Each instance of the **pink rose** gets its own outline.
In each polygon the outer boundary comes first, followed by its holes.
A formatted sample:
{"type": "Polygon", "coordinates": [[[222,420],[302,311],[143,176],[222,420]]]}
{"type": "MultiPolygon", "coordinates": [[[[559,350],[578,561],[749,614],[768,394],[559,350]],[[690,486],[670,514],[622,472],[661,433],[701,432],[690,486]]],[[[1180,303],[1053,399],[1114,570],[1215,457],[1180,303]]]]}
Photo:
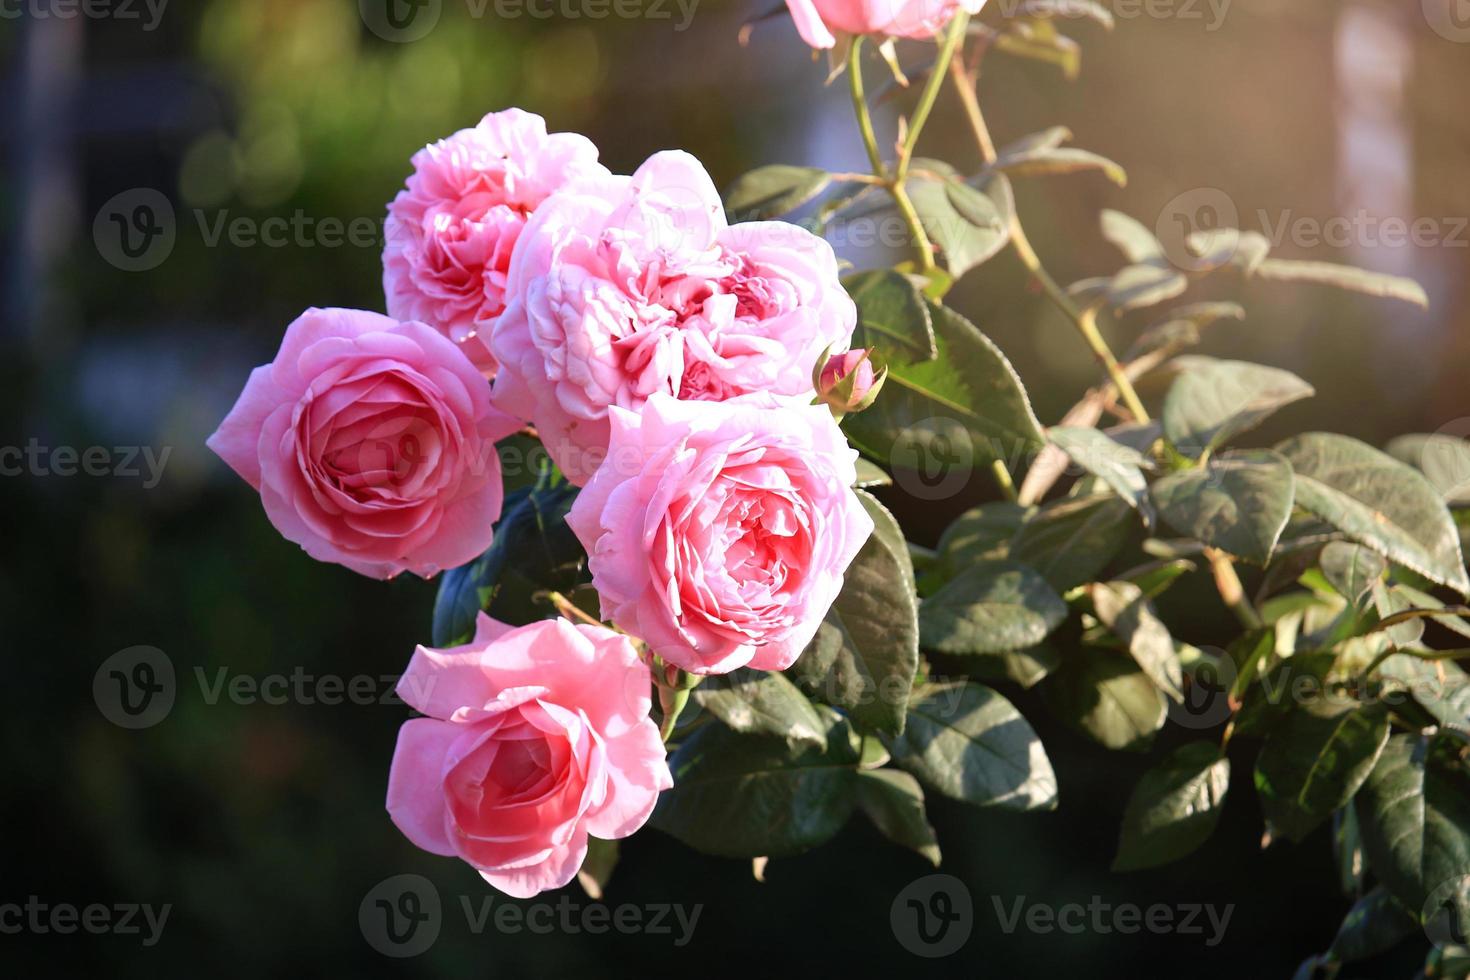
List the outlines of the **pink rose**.
{"type": "Polygon", "coordinates": [[[280,533],[318,560],[340,563],[364,575],[385,579],[407,569],[425,578],[471,560],[489,546],[504,494],[494,441],[515,430],[516,423],[491,407],[487,382],[452,342],[422,323],[401,323],[375,313],[340,309],[310,309],[288,327],[275,361],[254,370],[234,407],[207,444],[259,493],[268,516],[280,533]]]}
{"type": "Polygon", "coordinates": [[[783,403],[769,396],[754,396],[718,403],[686,402],[661,394],[649,398],[640,414],[613,408],[608,459],[574,503],[567,521],[590,554],[589,565],[605,617],[644,640],[656,654],[686,670],[701,674],[728,672],[744,665],[763,670],[785,670],[802,652],[841,589],[844,572],[873,529],[873,523],[852,490],[855,457],[826,406],[783,403]]]}
{"type": "Polygon", "coordinates": [[[566,884],[576,875],[586,854],[589,834],[605,839],[626,838],[648,821],[660,791],[673,785],[659,733],[649,716],[651,675],[626,637],[608,629],[551,619],[514,629],[480,614],[474,641],[445,651],[418,647],[397,689],[404,701],[428,717],[409,720],[400,731],[389,778],[387,808],[394,822],[413,844],[432,853],[464,859],[500,891],[523,899],[566,884]]]}
{"type": "Polygon", "coordinates": [[[568,133],[548,134],[542,117],[515,108],[487,115],[477,126],[426,147],[413,156],[414,173],[389,207],[383,264],[388,313],[398,319],[426,322],[462,345],[473,362],[492,376],[496,367],[489,348],[489,335],[507,303],[507,275],[514,246],[527,219],[547,197],[576,177],[608,173],[597,161],[598,149],[583,136],[568,133]]]}
{"type": "Polygon", "coordinates": [[[652,155],[633,176],[582,180],[546,202],[530,220],[512,262],[508,290],[511,299],[491,342],[502,369],[494,381],[497,405],[534,424],[552,457],[575,485],[585,485],[606,451],[611,407],[636,411],[648,397],[661,392],[681,399],[717,401],[753,392],[811,396],[811,367],[824,348],[847,345],[856,321],[855,307],[839,282],[835,257],[828,243],[795,225],[772,221],[727,226],[719,196],[700,162],[686,153],[671,151],[652,155]]]}
{"type": "Polygon", "coordinates": [[[813,48],[833,48],[837,42],[834,32],[856,35],[882,35],[914,39],[935,37],[961,9],[973,15],[980,12],[986,0],[787,0],[787,4],[801,38],[813,48]]]}

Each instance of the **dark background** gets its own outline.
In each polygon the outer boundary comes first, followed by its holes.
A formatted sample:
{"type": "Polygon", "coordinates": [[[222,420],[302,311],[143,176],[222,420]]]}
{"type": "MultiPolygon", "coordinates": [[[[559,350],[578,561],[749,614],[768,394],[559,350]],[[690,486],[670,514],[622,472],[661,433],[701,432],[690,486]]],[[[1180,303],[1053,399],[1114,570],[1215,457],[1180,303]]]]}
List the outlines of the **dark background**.
{"type": "MultiPolygon", "coordinates": [[[[628,172],[653,150],[679,146],[699,155],[722,186],[751,166],[778,161],[862,170],[863,157],[840,83],[831,89],[784,17],[762,25],[742,50],[736,29],[764,5],[704,0],[686,32],[672,19],[471,18],[463,0],[444,0],[440,24],[415,43],[389,43],[366,29],[353,0],[170,0],[154,31],[135,20],[44,18],[12,3],[0,24],[0,137],[4,146],[0,445],[170,448],[159,485],[123,475],[0,477],[0,624],[3,628],[0,902],[172,904],[160,943],[145,950],[136,935],[0,935],[0,964],[9,976],[102,970],[120,976],[355,974],[633,976],[712,971],[935,972],[985,976],[1287,976],[1301,959],[1326,947],[1348,903],[1337,890],[1328,835],[1260,851],[1261,822],[1242,756],[1222,826],[1206,849],[1159,872],[1109,874],[1121,809],[1147,758],[1108,752],[1054,725],[1033,698],[1008,691],[1037,726],[1059,772],[1061,809],[1022,817],[930,801],[948,872],[964,880],[975,903],[974,933],[959,954],[932,962],[909,955],[888,925],[893,898],[930,868],[856,819],[836,841],[804,857],[774,862],[759,885],[743,863],[703,858],[650,829],[627,842],[608,902],[705,904],[691,945],[675,952],[671,936],[471,933],[458,904],[490,893],[470,867],[415,851],[387,820],[382,796],[402,706],[210,701],[195,675],[373,677],[395,674],[427,631],[434,584],[403,580],[384,585],[311,560],[272,531],[254,495],[202,446],[254,366],[272,356],[284,326],[309,304],[382,308],[378,248],[299,242],[284,247],[209,245],[195,217],[380,219],[418,146],[513,104],[592,137],[613,171],[628,172]],[[1235,905],[1223,944],[1183,935],[1003,933],[992,901],[1235,905]],[[440,939],[425,955],[399,963],[377,954],[358,927],[359,903],[384,878],[411,871],[434,881],[446,908],[440,939]],[[138,644],[164,650],[178,674],[178,700],[165,720],[140,732],[111,725],[92,698],[93,674],[112,653],[138,644]],[[161,190],[177,210],[177,245],[159,267],[132,273],[108,264],[93,238],[93,218],[114,195],[139,187],[161,190]]],[[[1058,123],[1130,171],[1126,191],[1090,175],[1025,183],[1019,198],[1034,244],[1063,283],[1121,264],[1097,231],[1097,210],[1116,206],[1153,226],[1175,196],[1204,187],[1226,190],[1247,228],[1289,216],[1431,217],[1448,237],[1470,211],[1469,46],[1432,31],[1418,1],[1236,0],[1213,31],[1212,16],[1123,17],[1111,35],[1088,23],[1066,26],[1085,47],[1083,78],[1070,85],[1048,66],[990,58],[981,94],[1000,143],[1058,123]]],[[[1265,444],[1290,429],[1328,428],[1380,443],[1400,431],[1460,430],[1468,415],[1470,232],[1430,248],[1332,247],[1284,241],[1277,255],[1345,261],[1416,276],[1431,294],[1431,312],[1318,290],[1211,280],[1198,295],[1242,300],[1251,318],[1216,330],[1205,350],[1289,367],[1320,389],[1253,437],[1265,444]]],[[[950,297],[1012,356],[1044,421],[1055,421],[1095,378],[1087,354],[1006,253],[968,277],[950,297]]],[[[943,97],[921,149],[971,170],[976,164],[955,105],[943,97]]],[[[948,518],[987,493],[977,480],[968,497],[917,508],[889,496],[915,539],[930,544],[948,518]]],[[[1423,954],[1412,948],[1344,976],[1407,976],[1423,954]]],[[[1225,619],[1180,622],[1182,640],[1217,644],[1225,619]]],[[[1160,748],[1194,734],[1171,724],[1160,748]]],[[[1113,328],[1124,347],[1135,325],[1113,328]]]]}

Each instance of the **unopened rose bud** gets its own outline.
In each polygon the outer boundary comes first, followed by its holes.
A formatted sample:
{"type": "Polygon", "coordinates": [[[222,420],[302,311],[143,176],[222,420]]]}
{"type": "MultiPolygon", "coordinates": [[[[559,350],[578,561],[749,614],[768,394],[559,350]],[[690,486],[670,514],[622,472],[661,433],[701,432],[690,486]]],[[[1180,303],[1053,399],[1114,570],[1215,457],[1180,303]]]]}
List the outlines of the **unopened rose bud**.
{"type": "Polygon", "coordinates": [[[827,405],[837,415],[860,411],[870,406],[877,397],[887,373],[887,368],[875,365],[873,348],[851,350],[831,355],[821,362],[816,373],[816,388],[819,400],[827,405]]]}

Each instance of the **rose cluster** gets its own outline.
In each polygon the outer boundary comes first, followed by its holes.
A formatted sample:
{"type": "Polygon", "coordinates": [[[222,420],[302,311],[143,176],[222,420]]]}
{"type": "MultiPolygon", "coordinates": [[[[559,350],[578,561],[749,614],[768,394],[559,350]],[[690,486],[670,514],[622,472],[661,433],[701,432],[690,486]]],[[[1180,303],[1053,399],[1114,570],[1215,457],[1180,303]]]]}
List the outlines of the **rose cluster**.
{"type": "Polygon", "coordinates": [[[380,579],[407,571],[425,577],[468,563],[489,547],[504,497],[496,441],[518,431],[534,432],[579,494],[569,515],[610,628],[549,619],[514,628],[482,616],[472,641],[450,649],[418,648],[400,685],[401,696],[422,714],[401,730],[389,781],[388,810],[408,839],[430,852],[461,857],[504,892],[524,897],[569,882],[586,856],[589,835],[615,840],[639,829],[672,781],[658,729],[650,718],[653,668],[702,674],[787,668],[809,643],[873,525],[853,490],[856,458],[833,417],[861,402],[874,373],[864,353],[845,354],[857,317],[829,244],[795,225],[767,222],[728,224],[713,182],[697,159],[678,151],[656,153],[628,177],[608,173],[590,140],[548,132],[542,118],[512,108],[418,152],[406,186],[389,207],[383,281],[388,315],[345,309],[310,309],[288,327],[274,362],[258,368],[208,445],[258,491],[273,526],[313,556],[380,579]]]}

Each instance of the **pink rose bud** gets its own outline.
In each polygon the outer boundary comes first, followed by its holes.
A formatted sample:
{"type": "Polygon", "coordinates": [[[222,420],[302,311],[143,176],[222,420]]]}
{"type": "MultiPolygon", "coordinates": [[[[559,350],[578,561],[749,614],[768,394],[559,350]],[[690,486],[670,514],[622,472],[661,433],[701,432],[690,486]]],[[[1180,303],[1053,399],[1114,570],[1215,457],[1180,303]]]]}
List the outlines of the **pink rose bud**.
{"type": "Polygon", "coordinates": [[[386,809],[410,842],[431,853],[466,860],[492,887],[523,899],[568,884],[584,863],[590,835],[607,840],[629,837],[646,823],[661,791],[673,786],[663,744],[651,718],[651,674],[627,638],[607,628],[548,619],[515,629],[480,613],[473,641],[451,649],[418,648],[396,689],[403,701],[426,716],[407,721],[400,730],[389,776],[386,809]]]}
{"type": "Polygon", "coordinates": [[[855,35],[880,35],[913,39],[925,39],[937,36],[959,11],[978,14],[986,0],[786,0],[800,37],[811,47],[824,49],[836,46],[836,33],[855,35]]]}
{"type": "Polygon", "coordinates": [[[816,386],[819,399],[838,415],[860,411],[870,406],[876,398],[886,377],[886,368],[876,369],[873,360],[874,348],[850,350],[833,355],[820,365],[816,386]]]}
{"type": "Polygon", "coordinates": [[[414,171],[388,209],[383,260],[387,311],[393,318],[425,322],[456,342],[484,373],[493,376],[497,366],[490,352],[490,334],[508,302],[507,279],[514,246],[529,217],[546,198],[577,178],[606,175],[595,146],[583,136],[569,133],[548,134],[543,118],[515,108],[486,115],[479,124],[425,147],[412,157],[414,171]]]}
{"type": "Polygon", "coordinates": [[[853,489],[856,455],[826,407],[768,395],[751,395],[722,402],[683,401],[655,393],[637,414],[615,406],[611,411],[611,439],[607,459],[577,499],[566,520],[589,554],[589,567],[605,617],[642,639],[655,654],[693,674],[718,674],[746,666],[759,670],[785,670],[808,645],[841,589],[847,567],[875,527],[853,489]]]}
{"type": "Polygon", "coordinates": [[[488,547],[503,504],[503,487],[495,442],[516,430],[518,423],[492,408],[487,381],[454,343],[424,323],[401,323],[376,313],[342,309],[310,309],[290,325],[273,362],[255,369],[234,407],[206,444],[260,493],[267,516],[280,533],[318,560],[338,563],[373,578],[389,578],[405,570],[426,577],[471,561],[488,547]]]}

